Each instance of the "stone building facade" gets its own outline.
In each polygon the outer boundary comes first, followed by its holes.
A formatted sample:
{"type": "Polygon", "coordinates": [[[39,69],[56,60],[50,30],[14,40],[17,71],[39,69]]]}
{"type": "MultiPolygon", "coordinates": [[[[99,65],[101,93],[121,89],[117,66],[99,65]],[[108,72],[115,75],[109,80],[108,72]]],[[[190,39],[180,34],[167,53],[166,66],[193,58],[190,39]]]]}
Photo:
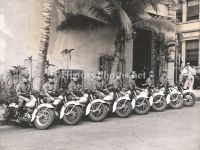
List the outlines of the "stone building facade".
{"type": "Polygon", "coordinates": [[[181,27],[180,29],[182,33],[182,37],[180,41],[180,50],[181,62],[181,66],[184,67],[187,62],[191,62],[189,63],[193,66],[199,66],[200,64],[200,0],[180,0],[180,5],[178,10],[177,11],[177,18],[179,23],[181,27]]]}

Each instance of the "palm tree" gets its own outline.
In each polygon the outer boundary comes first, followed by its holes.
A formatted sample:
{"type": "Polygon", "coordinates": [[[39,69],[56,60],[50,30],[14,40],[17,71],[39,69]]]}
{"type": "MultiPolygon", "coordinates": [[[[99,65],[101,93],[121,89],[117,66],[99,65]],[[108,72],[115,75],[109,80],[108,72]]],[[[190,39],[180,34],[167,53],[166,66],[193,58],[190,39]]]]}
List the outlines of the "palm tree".
{"type": "Polygon", "coordinates": [[[68,56],[69,56],[70,61],[71,59],[71,52],[75,50],[76,49],[64,49],[64,50],[60,52],[64,55],[66,55],[67,59],[67,70],[68,68],[69,63],[68,56]]]}
{"type": "Polygon", "coordinates": [[[31,84],[32,86],[33,76],[33,72],[32,74],[33,66],[33,61],[35,61],[37,60],[34,60],[32,56],[31,56],[26,59],[24,60],[27,61],[30,63],[30,72],[31,80],[31,84]]]}
{"type": "Polygon", "coordinates": [[[15,66],[13,66],[15,74],[17,75],[18,82],[19,84],[19,77],[22,72],[23,74],[23,72],[26,68],[26,67],[19,65],[15,66]]]}
{"type": "Polygon", "coordinates": [[[48,49],[49,43],[50,28],[51,16],[52,12],[53,0],[43,0],[43,4],[42,21],[42,28],[40,42],[38,58],[36,69],[36,73],[33,82],[33,87],[36,91],[40,91],[41,88],[43,83],[43,79],[45,72],[45,64],[47,56],[48,49]]]}
{"type": "MultiPolygon", "coordinates": [[[[115,56],[113,64],[112,72],[116,72],[119,65],[119,56],[124,46],[125,39],[130,38],[133,30],[133,26],[134,22],[141,21],[135,25],[141,26],[139,25],[147,26],[153,31],[158,31],[154,25],[155,23],[160,24],[156,26],[163,27],[159,32],[167,32],[168,29],[173,30],[176,28],[174,24],[170,24],[169,21],[164,20],[162,23],[157,20],[151,20],[151,17],[144,11],[150,6],[156,10],[159,3],[160,3],[164,0],[74,0],[70,1],[64,0],[44,0],[43,15],[42,19],[43,23],[42,29],[42,33],[40,41],[39,56],[37,68],[37,74],[35,78],[33,86],[36,90],[40,91],[42,84],[44,74],[46,57],[47,57],[50,28],[51,15],[52,11],[52,5],[54,1],[59,10],[66,16],[66,20],[58,27],[58,29],[71,28],[82,28],[91,30],[100,31],[103,29],[113,28],[117,30],[117,34],[115,42],[115,56]],[[76,21],[81,20],[82,25],[81,25],[76,21]],[[145,20],[149,21],[145,25],[145,20]],[[168,26],[168,28],[164,29],[164,26],[168,26]]],[[[177,0],[168,0],[175,4],[177,0]]]]}

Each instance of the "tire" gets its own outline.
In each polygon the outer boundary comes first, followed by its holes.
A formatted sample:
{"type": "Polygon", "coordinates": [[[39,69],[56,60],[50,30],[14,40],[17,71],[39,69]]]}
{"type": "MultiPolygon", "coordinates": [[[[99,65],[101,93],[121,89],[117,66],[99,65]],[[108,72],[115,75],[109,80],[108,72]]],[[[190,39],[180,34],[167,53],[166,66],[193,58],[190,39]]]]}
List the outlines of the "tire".
{"type": "Polygon", "coordinates": [[[136,105],[134,109],[135,113],[141,115],[147,114],[149,112],[150,108],[150,103],[148,99],[141,97],[142,98],[138,98],[136,101],[136,105]],[[139,105],[141,104],[143,100],[144,100],[143,104],[140,106],[136,106],[139,105]]]}
{"type": "Polygon", "coordinates": [[[170,96],[170,104],[169,102],[170,107],[174,109],[178,109],[182,108],[183,104],[183,99],[181,95],[177,93],[175,93],[170,96]],[[171,100],[176,99],[177,97],[177,101],[171,101],[171,100]]]}
{"type": "Polygon", "coordinates": [[[158,95],[153,98],[154,104],[153,102],[152,108],[154,111],[161,112],[165,110],[167,106],[167,102],[165,98],[163,97],[165,96],[158,95]],[[158,100],[160,100],[160,102],[158,103],[155,102],[158,100]]]}
{"type": "Polygon", "coordinates": [[[108,110],[106,105],[102,103],[98,102],[97,102],[93,104],[92,103],[91,110],[97,109],[95,108],[99,107],[100,108],[96,111],[95,112],[91,111],[90,110],[89,117],[92,121],[97,122],[103,121],[106,117],[108,113],[108,110]]]}
{"type": "Polygon", "coordinates": [[[118,108],[117,108],[115,113],[116,113],[117,116],[121,118],[125,118],[129,117],[132,112],[132,106],[130,101],[126,101],[125,98],[123,101],[122,99],[119,103],[118,101],[117,107],[122,107],[122,106],[124,103],[125,101],[125,103],[124,107],[120,109],[118,108]]]}
{"type": "Polygon", "coordinates": [[[188,92],[184,94],[183,97],[184,106],[188,107],[192,107],[196,102],[196,98],[197,99],[194,93],[188,92]],[[184,101],[184,99],[185,99],[185,100],[184,101]]]}
{"type": "MultiPolygon", "coordinates": [[[[43,107],[39,109],[37,113],[36,117],[34,121],[34,124],[37,129],[42,130],[48,129],[52,124],[55,118],[55,114],[54,110],[44,107],[43,107]],[[37,116],[42,114],[39,113],[44,113],[47,118],[48,116],[48,119],[45,123],[40,121],[41,117],[44,117],[44,115],[43,115],[40,117],[37,116]],[[40,112],[41,111],[43,112],[40,112]]],[[[43,119],[42,121],[44,121],[43,119]]]]}
{"type": "Polygon", "coordinates": [[[73,125],[77,125],[80,121],[83,115],[81,114],[83,114],[81,109],[80,106],[78,106],[73,104],[71,105],[70,105],[66,107],[64,112],[65,112],[63,119],[64,123],[71,126],[73,125]],[[65,115],[65,114],[70,112],[70,111],[72,112],[68,115],[65,115]]]}

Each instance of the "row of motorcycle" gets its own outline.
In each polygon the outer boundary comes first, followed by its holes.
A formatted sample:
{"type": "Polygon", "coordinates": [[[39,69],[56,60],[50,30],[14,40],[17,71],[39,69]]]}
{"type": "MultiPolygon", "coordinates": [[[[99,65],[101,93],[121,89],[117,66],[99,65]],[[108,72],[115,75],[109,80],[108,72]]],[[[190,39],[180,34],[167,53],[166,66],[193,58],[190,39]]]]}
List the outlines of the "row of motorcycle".
{"type": "Polygon", "coordinates": [[[83,119],[81,118],[87,117],[96,122],[102,121],[110,114],[115,113],[118,117],[123,118],[129,117],[133,111],[137,114],[142,115],[147,114],[151,109],[155,111],[162,112],[168,107],[175,109],[179,109],[183,106],[191,107],[195,104],[196,100],[196,96],[192,90],[184,90],[180,83],[172,87],[169,85],[165,86],[161,85],[158,90],[151,87],[145,87],[139,92],[135,89],[130,89],[122,90],[110,88],[104,89],[103,91],[106,96],[101,99],[95,98],[95,93],[91,90],[87,89],[79,91],[81,96],[76,97],[72,100],[68,100],[69,93],[65,91],[61,90],[56,92],[57,98],[51,103],[46,103],[43,95],[39,94],[33,94],[29,95],[31,100],[25,104],[25,107],[20,112],[18,109],[18,104],[14,103],[8,104],[4,114],[4,119],[9,122],[17,124],[23,124],[34,125],[38,129],[42,130],[47,129],[51,126],[56,118],[62,120],[65,124],[70,125],[76,125],[83,119]]]}

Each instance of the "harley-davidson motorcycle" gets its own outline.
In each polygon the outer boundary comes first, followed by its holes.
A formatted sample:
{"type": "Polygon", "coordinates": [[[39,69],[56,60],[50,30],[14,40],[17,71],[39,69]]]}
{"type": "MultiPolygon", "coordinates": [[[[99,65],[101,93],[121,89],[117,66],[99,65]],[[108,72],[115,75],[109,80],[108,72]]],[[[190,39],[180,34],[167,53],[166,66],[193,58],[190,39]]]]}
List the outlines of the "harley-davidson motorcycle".
{"type": "Polygon", "coordinates": [[[34,124],[36,128],[42,130],[47,129],[51,126],[53,122],[55,117],[55,113],[54,112],[53,107],[51,104],[43,103],[43,96],[39,94],[35,94],[25,93],[21,95],[27,98],[27,100],[30,100],[25,103],[25,104],[22,109],[19,110],[18,102],[14,102],[9,104],[8,103],[4,113],[4,119],[9,122],[12,123],[19,124],[17,125],[24,124],[24,123],[30,125],[34,124]]]}
{"type": "Polygon", "coordinates": [[[122,90],[111,88],[113,89],[104,89],[104,93],[107,95],[102,99],[107,103],[105,103],[108,109],[108,113],[109,112],[115,113],[118,117],[122,118],[126,118],[126,117],[130,116],[130,113],[131,115],[133,109],[132,106],[130,97],[130,93],[129,91],[125,92],[121,91],[122,90]]]}
{"type": "Polygon", "coordinates": [[[184,106],[189,107],[193,106],[196,102],[197,98],[193,90],[188,89],[184,90],[186,89],[183,89],[183,86],[181,82],[180,81],[177,85],[178,90],[182,93],[183,97],[183,102],[184,106]]]}
{"type": "MultiPolygon", "coordinates": [[[[68,101],[62,108],[60,118],[64,118],[62,119],[65,120],[70,117],[70,115],[78,114],[79,111],[81,113],[81,117],[78,119],[80,119],[84,116],[88,116],[91,120],[96,122],[103,121],[106,117],[107,113],[107,109],[104,100],[95,98],[93,91],[88,89],[84,89],[86,90],[80,90],[77,97],[74,98],[76,99],[72,101],[68,101]]],[[[77,122],[79,121],[77,118],[77,122]]]]}

